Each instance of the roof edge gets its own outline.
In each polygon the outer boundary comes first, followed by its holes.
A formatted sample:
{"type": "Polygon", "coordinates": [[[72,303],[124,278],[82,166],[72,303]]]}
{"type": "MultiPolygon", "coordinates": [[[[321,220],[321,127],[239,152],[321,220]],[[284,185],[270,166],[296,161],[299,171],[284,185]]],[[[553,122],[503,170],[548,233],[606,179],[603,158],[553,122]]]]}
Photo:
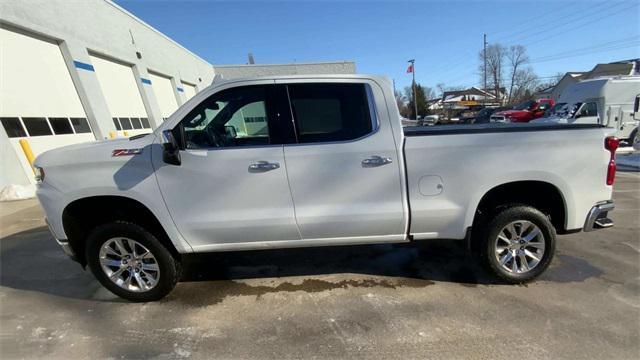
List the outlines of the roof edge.
{"type": "Polygon", "coordinates": [[[111,0],[103,0],[104,2],[113,7],[117,10],[125,14],[146,27],[164,38],[180,48],[210,66],[214,66],[212,64],[205,60],[182,45],[166,35],[147,23],[136,16],[111,0]]]}
{"type": "Polygon", "coordinates": [[[213,64],[214,69],[217,68],[246,67],[268,67],[283,66],[306,65],[318,65],[341,64],[345,64],[350,63],[355,64],[355,61],[347,60],[342,61],[330,61],[308,62],[281,63],[277,64],[278,63],[265,64],[231,64],[217,65],[213,64]]]}

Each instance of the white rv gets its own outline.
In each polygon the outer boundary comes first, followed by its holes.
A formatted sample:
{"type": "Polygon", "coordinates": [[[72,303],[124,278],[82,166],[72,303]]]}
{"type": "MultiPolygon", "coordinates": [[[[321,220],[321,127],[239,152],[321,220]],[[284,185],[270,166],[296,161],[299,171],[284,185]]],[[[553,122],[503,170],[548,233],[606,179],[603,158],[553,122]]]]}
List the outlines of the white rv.
{"type": "Polygon", "coordinates": [[[640,76],[624,76],[620,77],[590,79],[573,84],[568,87],[559,95],[558,100],[550,116],[534,120],[533,122],[572,123],[580,124],[589,123],[597,123],[617,129],[616,136],[631,145],[637,132],[640,117],[635,100],[640,96],[640,76]]]}

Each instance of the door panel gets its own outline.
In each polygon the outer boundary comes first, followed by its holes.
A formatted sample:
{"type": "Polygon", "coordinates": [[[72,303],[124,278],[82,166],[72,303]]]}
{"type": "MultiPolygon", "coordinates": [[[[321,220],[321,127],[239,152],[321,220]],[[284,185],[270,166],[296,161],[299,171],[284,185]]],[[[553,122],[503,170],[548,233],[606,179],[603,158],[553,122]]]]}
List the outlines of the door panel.
{"type": "Polygon", "coordinates": [[[386,116],[382,116],[380,123],[371,103],[371,89],[363,84],[343,90],[340,86],[350,86],[355,84],[289,84],[288,88],[291,101],[291,113],[295,119],[299,144],[286,144],[284,149],[288,175],[296,211],[296,219],[303,239],[368,238],[383,241],[400,240],[404,238],[404,218],[402,196],[402,186],[395,142],[386,116]]]}
{"type": "Polygon", "coordinates": [[[181,166],[161,165],[156,172],[159,184],[170,212],[179,230],[192,247],[220,244],[244,242],[288,240],[300,239],[295,221],[291,196],[287,181],[282,146],[254,148],[214,150],[186,150],[180,152],[182,162],[181,166]],[[253,171],[249,166],[264,161],[281,166],[273,170],[253,171]]]}
{"type": "Polygon", "coordinates": [[[174,166],[163,163],[161,154],[154,157],[158,182],[168,208],[181,234],[196,251],[220,248],[232,243],[265,242],[301,239],[295,220],[293,203],[288,184],[282,145],[274,140],[272,125],[277,124],[279,114],[272,99],[274,85],[233,88],[214,94],[193,109],[174,130],[174,135],[181,140],[181,166],[174,166]]]}

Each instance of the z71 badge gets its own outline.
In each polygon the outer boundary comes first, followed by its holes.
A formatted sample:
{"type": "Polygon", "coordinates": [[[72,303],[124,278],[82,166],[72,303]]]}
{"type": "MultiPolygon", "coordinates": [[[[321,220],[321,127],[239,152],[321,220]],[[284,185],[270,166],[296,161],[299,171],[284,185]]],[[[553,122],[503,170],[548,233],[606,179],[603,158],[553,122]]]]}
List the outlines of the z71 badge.
{"type": "Polygon", "coordinates": [[[125,156],[129,156],[136,155],[142,153],[143,148],[136,148],[132,149],[119,149],[113,150],[112,155],[112,157],[125,156]]]}

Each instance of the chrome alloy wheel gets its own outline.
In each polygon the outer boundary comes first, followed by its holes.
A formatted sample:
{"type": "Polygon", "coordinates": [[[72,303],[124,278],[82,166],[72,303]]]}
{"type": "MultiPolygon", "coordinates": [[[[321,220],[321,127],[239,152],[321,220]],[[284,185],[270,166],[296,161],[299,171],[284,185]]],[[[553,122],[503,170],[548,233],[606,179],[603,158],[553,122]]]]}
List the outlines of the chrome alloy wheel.
{"type": "Polygon", "coordinates": [[[120,287],[128,291],[137,292],[143,292],[151,290],[158,282],[160,275],[160,270],[157,260],[147,248],[138,242],[128,238],[118,237],[107,240],[102,246],[99,253],[101,267],[104,272],[111,281],[120,287]]]}
{"type": "Polygon", "coordinates": [[[504,227],[499,233],[495,241],[495,255],[498,262],[501,267],[511,273],[520,274],[529,272],[537,266],[541,261],[545,252],[545,239],[539,227],[529,221],[523,220],[519,220],[510,223],[504,227]]]}

